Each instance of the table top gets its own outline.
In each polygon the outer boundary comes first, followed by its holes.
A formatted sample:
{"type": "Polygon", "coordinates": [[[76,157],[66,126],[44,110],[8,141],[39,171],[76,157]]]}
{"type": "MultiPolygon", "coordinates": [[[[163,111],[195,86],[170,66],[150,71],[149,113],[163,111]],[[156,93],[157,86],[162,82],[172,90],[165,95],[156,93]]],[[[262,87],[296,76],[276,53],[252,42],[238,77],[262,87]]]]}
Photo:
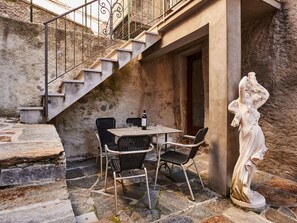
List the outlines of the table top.
{"type": "Polygon", "coordinates": [[[116,136],[120,137],[126,135],[155,135],[164,134],[175,133],[179,133],[183,132],[181,130],[168,127],[160,125],[156,125],[158,126],[151,126],[147,127],[147,130],[142,130],[141,127],[123,128],[118,128],[110,129],[106,130],[108,131],[116,136]]]}

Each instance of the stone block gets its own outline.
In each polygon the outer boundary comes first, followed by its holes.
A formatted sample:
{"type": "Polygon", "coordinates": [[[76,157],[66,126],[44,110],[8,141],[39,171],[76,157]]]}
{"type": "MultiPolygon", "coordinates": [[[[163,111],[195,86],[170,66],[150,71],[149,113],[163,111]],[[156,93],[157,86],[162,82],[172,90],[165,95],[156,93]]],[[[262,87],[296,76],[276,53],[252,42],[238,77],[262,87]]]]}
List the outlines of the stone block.
{"type": "Polygon", "coordinates": [[[0,211],[0,222],[6,223],[13,222],[21,223],[34,222],[44,222],[59,223],[63,222],[64,223],[74,223],[76,222],[74,214],[72,210],[71,204],[69,200],[54,200],[56,201],[42,202],[13,209],[6,210],[0,211]]]}
{"type": "Polygon", "coordinates": [[[297,222],[296,219],[291,218],[285,215],[274,209],[270,208],[265,212],[265,217],[272,222],[283,223],[295,223],[297,222]]]}
{"type": "Polygon", "coordinates": [[[64,164],[60,165],[48,164],[34,164],[33,166],[29,166],[21,168],[15,167],[16,168],[3,169],[1,170],[0,179],[0,186],[4,186],[17,185],[35,183],[39,181],[54,181],[58,179],[65,179],[66,173],[66,165],[64,164]]]}

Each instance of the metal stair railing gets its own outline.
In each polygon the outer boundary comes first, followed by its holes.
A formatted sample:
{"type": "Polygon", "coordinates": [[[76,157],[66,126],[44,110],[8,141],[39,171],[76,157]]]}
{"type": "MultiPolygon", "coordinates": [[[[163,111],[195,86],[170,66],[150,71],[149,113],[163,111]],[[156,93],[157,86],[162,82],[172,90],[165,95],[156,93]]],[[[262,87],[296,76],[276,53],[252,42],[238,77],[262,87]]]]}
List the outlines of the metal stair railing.
{"type": "Polygon", "coordinates": [[[87,66],[93,62],[95,57],[102,56],[108,47],[112,47],[114,43],[119,40],[128,40],[136,36],[143,31],[148,29],[167,15],[168,0],[93,0],[83,5],[75,8],[54,18],[44,22],[45,30],[45,84],[43,105],[44,109],[44,116],[48,118],[48,104],[49,86],[56,91],[59,89],[58,83],[54,82],[58,79],[72,77],[74,76],[75,68],[82,66],[87,66]]]}

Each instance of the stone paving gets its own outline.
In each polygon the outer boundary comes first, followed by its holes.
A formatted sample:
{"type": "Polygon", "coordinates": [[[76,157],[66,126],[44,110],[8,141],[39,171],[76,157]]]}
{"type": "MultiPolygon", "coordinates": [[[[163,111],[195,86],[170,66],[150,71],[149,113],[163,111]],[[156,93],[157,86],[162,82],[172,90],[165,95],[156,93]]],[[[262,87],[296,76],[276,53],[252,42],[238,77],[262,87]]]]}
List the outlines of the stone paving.
{"type": "Polygon", "coordinates": [[[124,181],[125,187],[125,194],[119,182],[118,187],[118,200],[120,213],[116,217],[114,207],[114,193],[112,176],[110,170],[108,177],[108,186],[107,193],[104,192],[104,180],[100,178],[98,165],[95,162],[95,158],[81,162],[68,163],[66,178],[72,206],[78,222],[158,222],[162,223],[181,222],[201,222],[206,223],[221,222],[219,223],[236,222],[241,223],[245,222],[258,223],[267,222],[284,223],[297,222],[297,182],[288,181],[261,171],[256,172],[254,178],[252,188],[255,189],[266,197],[267,203],[265,208],[258,210],[252,210],[244,208],[240,208],[232,203],[230,199],[223,197],[211,190],[207,188],[207,164],[208,157],[207,150],[196,157],[205,187],[204,190],[197,176],[191,171],[189,176],[196,201],[189,200],[189,192],[181,169],[177,166],[170,177],[169,171],[162,168],[158,178],[158,185],[155,191],[153,188],[156,163],[149,161],[145,162],[148,169],[150,182],[150,193],[152,201],[152,210],[148,209],[145,183],[140,184],[137,180],[128,180],[124,181]]]}

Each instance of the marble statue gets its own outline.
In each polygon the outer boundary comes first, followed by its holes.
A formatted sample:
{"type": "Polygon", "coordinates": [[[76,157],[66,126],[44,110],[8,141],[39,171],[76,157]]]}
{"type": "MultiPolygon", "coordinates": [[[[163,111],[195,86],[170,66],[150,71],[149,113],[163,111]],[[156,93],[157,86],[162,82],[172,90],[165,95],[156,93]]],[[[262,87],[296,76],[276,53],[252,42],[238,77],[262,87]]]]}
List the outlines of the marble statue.
{"type": "Polygon", "coordinates": [[[239,126],[239,143],[240,145],[239,156],[233,172],[230,192],[231,200],[236,204],[243,207],[258,208],[265,206],[266,202],[264,197],[256,191],[251,190],[250,186],[251,184],[253,174],[256,169],[257,162],[263,159],[264,152],[268,149],[265,145],[265,139],[262,131],[258,123],[261,114],[256,110],[265,103],[269,97],[269,94],[267,90],[257,82],[256,77],[254,72],[249,72],[248,76],[244,76],[239,83],[239,98],[231,102],[228,107],[229,111],[235,114],[235,116],[231,124],[234,127],[239,126]]]}

